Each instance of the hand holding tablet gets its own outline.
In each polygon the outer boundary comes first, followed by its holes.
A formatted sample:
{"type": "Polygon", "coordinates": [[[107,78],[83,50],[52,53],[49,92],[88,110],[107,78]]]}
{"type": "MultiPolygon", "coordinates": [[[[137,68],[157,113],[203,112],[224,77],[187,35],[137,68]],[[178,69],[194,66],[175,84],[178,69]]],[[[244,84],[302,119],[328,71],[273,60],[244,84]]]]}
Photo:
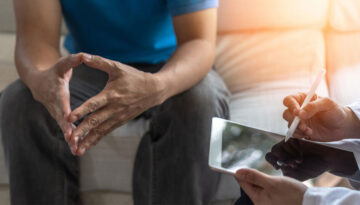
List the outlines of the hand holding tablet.
{"type": "Polygon", "coordinates": [[[304,180],[315,177],[328,170],[336,172],[340,172],[345,175],[350,175],[358,169],[356,161],[352,152],[350,152],[299,139],[291,139],[288,143],[284,143],[284,136],[277,134],[245,126],[241,124],[218,118],[213,118],[210,147],[209,160],[209,166],[214,170],[224,173],[234,175],[237,170],[244,168],[252,168],[273,176],[281,174],[280,169],[286,175],[300,180],[304,180]],[[332,166],[343,161],[347,163],[339,165],[337,170],[332,166]],[[295,164],[297,160],[299,163],[295,164]]]}

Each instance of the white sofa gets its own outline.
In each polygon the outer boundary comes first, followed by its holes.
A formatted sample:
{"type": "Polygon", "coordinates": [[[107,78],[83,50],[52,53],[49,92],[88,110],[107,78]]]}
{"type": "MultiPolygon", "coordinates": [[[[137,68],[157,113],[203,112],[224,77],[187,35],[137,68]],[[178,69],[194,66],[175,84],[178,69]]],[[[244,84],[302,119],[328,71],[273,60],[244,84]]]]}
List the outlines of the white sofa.
{"type": "MultiPolygon", "coordinates": [[[[360,97],[360,2],[356,0],[262,0],[220,0],[216,68],[218,72],[226,82],[232,94],[230,109],[232,120],[275,132],[284,134],[287,127],[286,122],[281,119],[283,109],[282,102],[283,97],[294,92],[307,91],[316,71],[325,66],[328,70],[327,80],[325,78],[317,92],[325,97],[329,95],[341,104],[347,104],[360,97]]],[[[81,185],[85,204],[131,204],[131,180],[133,161],[140,138],[149,125],[145,120],[136,123],[132,122],[116,130],[108,136],[81,159],[81,185]]],[[[14,23],[10,0],[2,0],[0,4],[0,89],[4,88],[7,84],[17,78],[13,62],[14,36],[14,23]]],[[[234,199],[238,194],[238,186],[232,178],[224,175],[221,182],[214,204],[232,204],[234,199]]],[[[0,204],[8,204],[7,179],[1,147],[0,154],[0,204]]]]}

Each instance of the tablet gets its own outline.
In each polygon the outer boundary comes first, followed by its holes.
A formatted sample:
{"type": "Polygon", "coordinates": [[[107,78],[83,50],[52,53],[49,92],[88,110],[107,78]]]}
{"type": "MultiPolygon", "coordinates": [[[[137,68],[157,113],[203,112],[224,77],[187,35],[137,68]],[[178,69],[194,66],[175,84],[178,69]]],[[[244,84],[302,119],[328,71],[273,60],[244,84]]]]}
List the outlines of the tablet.
{"type": "Polygon", "coordinates": [[[285,175],[302,181],[316,177],[327,171],[337,175],[349,177],[355,174],[359,170],[353,153],[351,152],[307,141],[291,138],[286,144],[284,141],[285,136],[257,129],[219,118],[213,118],[212,124],[209,159],[209,165],[211,169],[224,173],[234,175],[238,169],[247,168],[256,169],[264,173],[271,175],[285,175]]]}

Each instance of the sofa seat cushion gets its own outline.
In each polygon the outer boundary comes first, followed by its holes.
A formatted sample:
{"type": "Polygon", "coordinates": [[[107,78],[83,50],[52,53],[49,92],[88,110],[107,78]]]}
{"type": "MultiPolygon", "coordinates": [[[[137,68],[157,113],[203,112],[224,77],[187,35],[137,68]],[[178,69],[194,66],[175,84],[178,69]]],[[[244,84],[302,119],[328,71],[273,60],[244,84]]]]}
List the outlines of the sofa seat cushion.
{"type": "Polygon", "coordinates": [[[360,32],[350,32],[352,33],[336,32],[332,31],[326,33],[327,50],[327,63],[329,72],[329,78],[328,76],[329,84],[330,94],[334,100],[341,104],[345,105],[350,104],[356,100],[360,99],[360,36],[360,32]]]}
{"type": "Polygon", "coordinates": [[[111,190],[125,192],[131,192],[132,173],[133,165],[138,145],[142,137],[148,129],[149,121],[142,119],[132,121],[117,129],[104,138],[94,147],[81,158],[80,163],[80,173],[81,171],[80,179],[81,189],[84,191],[99,190],[111,190]]]}
{"type": "Polygon", "coordinates": [[[358,0],[331,0],[331,4],[329,18],[329,23],[331,27],[335,30],[344,32],[355,31],[360,31],[360,1],[358,0]]]}
{"type": "Polygon", "coordinates": [[[219,12],[218,31],[223,32],[266,29],[291,28],[302,28],[306,27],[321,28],[325,26],[327,22],[328,0],[270,0],[219,0],[219,12]]]}

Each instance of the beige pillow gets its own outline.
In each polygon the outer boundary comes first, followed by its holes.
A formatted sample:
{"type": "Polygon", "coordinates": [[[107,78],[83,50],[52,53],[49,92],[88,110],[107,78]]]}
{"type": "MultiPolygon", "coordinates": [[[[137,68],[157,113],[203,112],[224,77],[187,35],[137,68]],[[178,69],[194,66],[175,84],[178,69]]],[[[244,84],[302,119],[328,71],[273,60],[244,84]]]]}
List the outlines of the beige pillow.
{"type": "Polygon", "coordinates": [[[339,103],[344,105],[349,104],[360,98],[360,31],[358,32],[348,32],[344,33],[336,32],[328,32],[326,36],[327,52],[327,61],[329,73],[329,87],[331,96],[339,103]]]}
{"type": "Polygon", "coordinates": [[[360,1],[358,0],[331,0],[331,4],[329,21],[332,28],[339,31],[360,31],[360,1]]]}
{"type": "Polygon", "coordinates": [[[258,85],[267,82],[272,82],[282,80],[294,80],[311,75],[317,70],[325,66],[325,50],[324,39],[321,31],[313,30],[290,30],[288,31],[249,32],[241,32],[234,34],[219,35],[217,45],[217,56],[215,62],[215,66],[218,72],[225,81],[232,93],[237,93],[248,89],[252,89],[258,85]]]}

